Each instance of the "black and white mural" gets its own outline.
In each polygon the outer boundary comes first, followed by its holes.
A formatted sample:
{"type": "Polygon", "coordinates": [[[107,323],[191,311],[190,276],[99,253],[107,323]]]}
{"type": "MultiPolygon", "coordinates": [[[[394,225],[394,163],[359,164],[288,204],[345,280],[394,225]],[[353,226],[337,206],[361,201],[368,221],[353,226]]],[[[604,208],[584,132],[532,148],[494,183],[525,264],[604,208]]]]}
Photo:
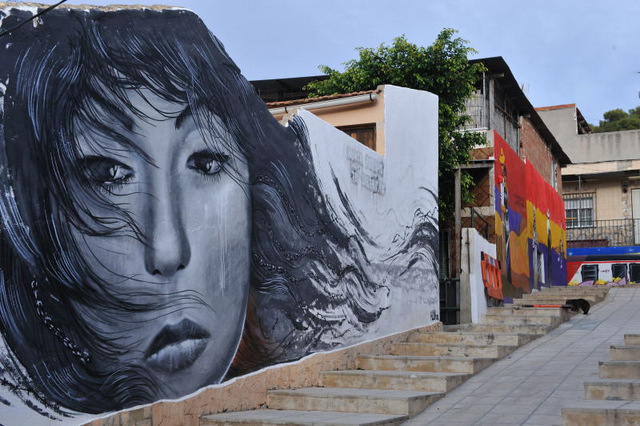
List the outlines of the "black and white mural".
{"type": "MultiPolygon", "coordinates": [[[[415,112],[416,102],[387,130],[406,145],[388,146],[386,159],[354,141],[305,111],[284,126],[276,122],[217,40],[193,12],[176,9],[112,9],[60,7],[31,20],[42,8],[0,3],[0,424],[25,411],[47,421],[72,421],[78,413],[100,414],[168,398],[180,398],[208,385],[276,363],[298,359],[313,352],[335,348],[433,322],[438,310],[437,268],[436,99],[423,96],[430,116],[415,112]],[[428,121],[426,137],[410,127],[428,121]]],[[[390,92],[388,109],[406,95],[419,96],[399,89],[390,92]]]]}

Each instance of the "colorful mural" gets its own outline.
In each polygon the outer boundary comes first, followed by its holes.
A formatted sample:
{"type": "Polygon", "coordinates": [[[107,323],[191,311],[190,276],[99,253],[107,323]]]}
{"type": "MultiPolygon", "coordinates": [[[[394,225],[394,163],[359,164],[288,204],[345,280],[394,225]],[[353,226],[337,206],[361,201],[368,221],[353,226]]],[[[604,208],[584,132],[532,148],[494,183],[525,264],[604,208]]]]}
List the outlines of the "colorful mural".
{"type": "Polygon", "coordinates": [[[640,283],[640,246],[625,246],[623,247],[606,247],[572,248],[568,249],[567,264],[567,270],[568,286],[583,286],[600,285],[615,286],[636,284],[640,283]]]}
{"type": "Polygon", "coordinates": [[[502,265],[503,294],[507,297],[516,298],[542,286],[564,285],[566,277],[566,232],[562,197],[544,180],[530,163],[524,163],[497,132],[494,132],[495,178],[496,233],[497,255],[502,265]]]}
{"type": "Polygon", "coordinates": [[[403,112],[386,120],[385,133],[406,135],[406,147],[388,145],[387,157],[380,156],[308,113],[294,118],[285,127],[276,122],[215,37],[192,12],[175,8],[123,8],[60,7],[36,17],[37,6],[3,4],[0,9],[0,330],[0,424],[37,424],[23,415],[26,409],[43,423],[68,420],[81,413],[103,413],[167,398],[179,398],[203,387],[265,366],[434,322],[438,318],[437,135],[437,98],[429,94],[389,90],[389,109],[400,108],[402,96],[412,96],[410,107],[420,121],[403,112]],[[365,158],[368,185],[353,179],[352,158],[365,158]]]}

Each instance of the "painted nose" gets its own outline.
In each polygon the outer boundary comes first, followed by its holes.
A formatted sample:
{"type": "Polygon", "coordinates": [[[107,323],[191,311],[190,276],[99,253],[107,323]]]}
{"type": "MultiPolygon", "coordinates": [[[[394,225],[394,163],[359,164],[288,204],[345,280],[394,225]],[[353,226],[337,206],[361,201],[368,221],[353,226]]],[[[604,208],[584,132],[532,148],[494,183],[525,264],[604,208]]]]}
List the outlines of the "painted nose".
{"type": "Polygon", "coordinates": [[[148,238],[145,255],[145,268],[149,274],[170,277],[180,270],[184,269],[188,266],[190,259],[190,247],[182,221],[178,204],[173,196],[165,191],[162,197],[156,197],[150,201],[151,207],[148,212],[149,216],[147,220],[148,228],[146,234],[148,238]]]}

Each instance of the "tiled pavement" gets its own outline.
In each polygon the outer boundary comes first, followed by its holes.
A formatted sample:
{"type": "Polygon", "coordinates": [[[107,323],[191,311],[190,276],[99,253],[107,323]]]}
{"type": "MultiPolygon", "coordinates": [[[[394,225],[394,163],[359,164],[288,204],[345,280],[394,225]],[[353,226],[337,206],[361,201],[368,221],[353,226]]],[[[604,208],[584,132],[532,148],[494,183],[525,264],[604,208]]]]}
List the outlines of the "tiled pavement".
{"type": "MultiPolygon", "coordinates": [[[[588,315],[577,315],[546,335],[525,345],[510,355],[487,368],[407,422],[403,425],[562,425],[561,408],[584,402],[584,381],[598,379],[598,363],[609,359],[610,345],[622,345],[624,334],[640,333],[640,287],[612,288],[605,300],[593,306],[588,315]]],[[[596,407],[600,401],[588,401],[596,407]]]]}

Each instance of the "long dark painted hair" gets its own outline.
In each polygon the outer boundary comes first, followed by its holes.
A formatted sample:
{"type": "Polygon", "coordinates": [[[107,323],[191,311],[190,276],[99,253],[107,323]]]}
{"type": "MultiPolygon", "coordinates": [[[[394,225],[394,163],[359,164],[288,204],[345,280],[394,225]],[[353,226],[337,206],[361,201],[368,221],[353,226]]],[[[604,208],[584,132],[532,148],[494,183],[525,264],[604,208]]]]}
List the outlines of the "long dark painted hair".
{"type": "MultiPolygon", "coordinates": [[[[91,269],[71,235],[73,229],[85,234],[107,236],[128,233],[145,242],[134,219],[89,184],[81,166],[77,137],[84,127],[110,136],[104,115],[125,122],[126,111],[137,113],[124,92],[146,88],[165,100],[189,105],[200,128],[215,132],[212,116],[220,118],[249,164],[252,217],[252,267],[247,322],[239,353],[230,375],[243,373],[274,362],[298,358],[310,352],[337,345],[345,329],[353,336],[364,333],[387,306],[388,287],[374,279],[366,253],[367,235],[347,235],[326,202],[315,174],[303,123],[295,119],[287,128],[276,122],[214,36],[193,13],[182,10],[123,10],[115,12],[69,8],[56,9],[4,36],[0,44],[0,94],[3,100],[0,118],[0,211],[2,223],[0,238],[0,329],[8,352],[0,361],[0,383],[44,415],[63,416],[75,411],[98,414],[156,400],[159,386],[141,367],[121,368],[115,372],[96,371],[91,356],[117,360],[118,345],[90,327],[73,306],[79,304],[96,307],[110,318],[126,318],[126,313],[162,309],[163,303],[139,305],[130,294],[118,294],[91,269]],[[95,217],[96,207],[112,211],[110,217],[95,217]]],[[[404,250],[427,239],[433,248],[438,234],[430,215],[407,236],[404,250]]],[[[15,9],[2,20],[2,32],[31,17],[32,12],[15,9]]],[[[176,307],[199,302],[196,294],[176,295],[176,307]]],[[[343,208],[350,209],[346,196],[343,208]]]]}

